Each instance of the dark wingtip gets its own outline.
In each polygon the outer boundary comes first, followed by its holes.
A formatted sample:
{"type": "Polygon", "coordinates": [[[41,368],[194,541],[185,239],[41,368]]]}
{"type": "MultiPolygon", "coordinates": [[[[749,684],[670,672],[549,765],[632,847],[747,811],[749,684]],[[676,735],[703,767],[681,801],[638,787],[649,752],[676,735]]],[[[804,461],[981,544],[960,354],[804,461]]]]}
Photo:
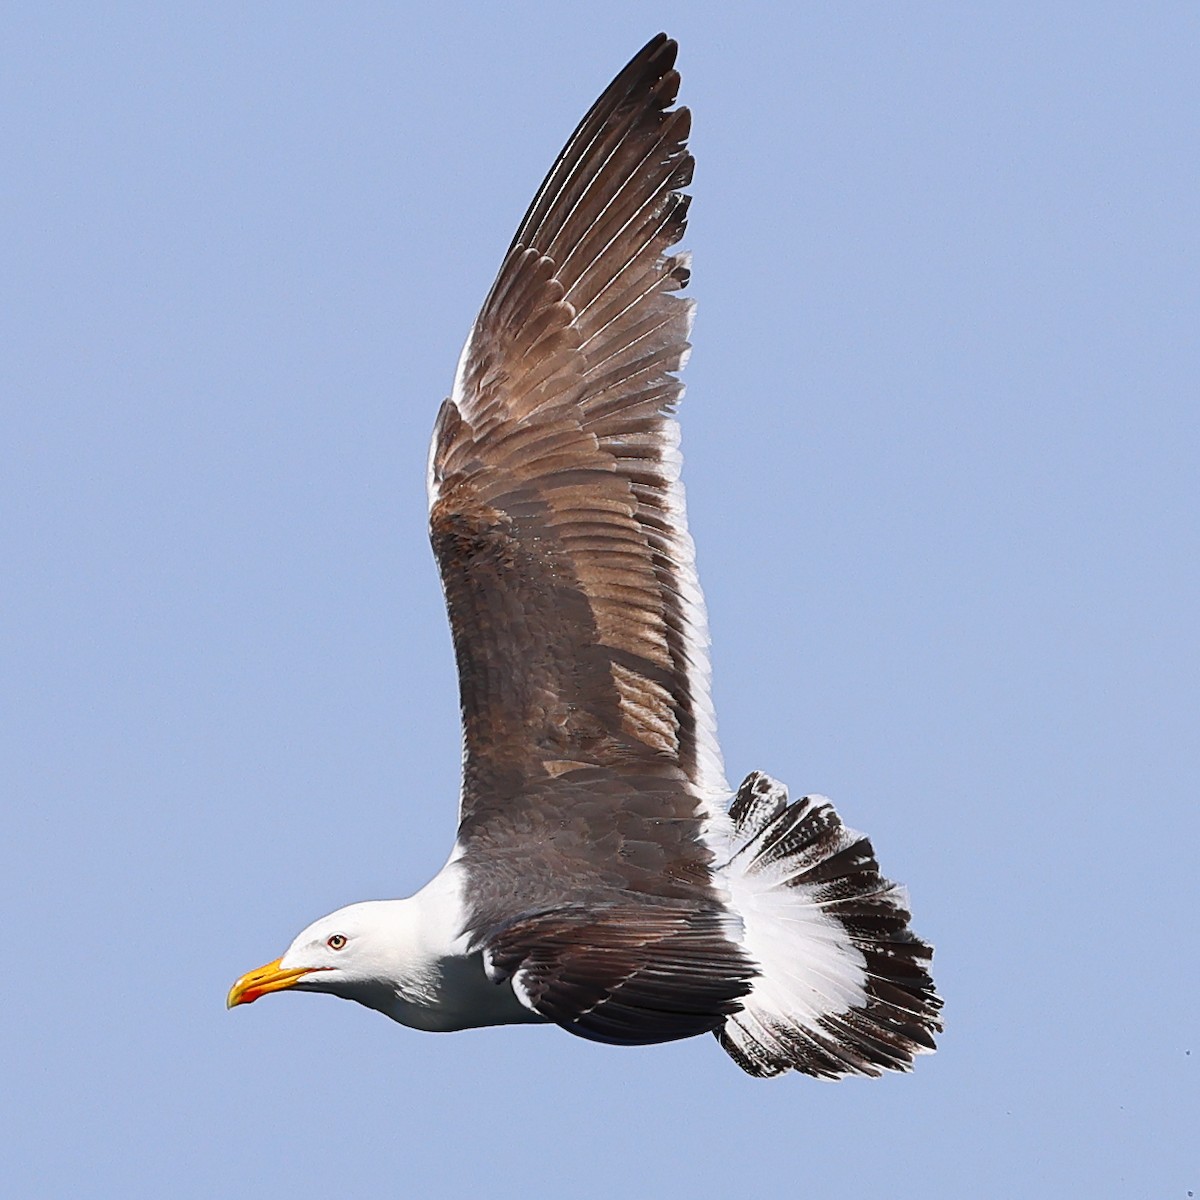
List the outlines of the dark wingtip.
{"type": "Polygon", "coordinates": [[[679,85],[679,75],[675,68],[679,44],[664,32],[660,32],[650,39],[630,60],[614,81],[614,87],[627,78],[630,87],[642,82],[655,83],[670,75],[674,76],[671,98],[667,103],[671,103],[679,85]]]}

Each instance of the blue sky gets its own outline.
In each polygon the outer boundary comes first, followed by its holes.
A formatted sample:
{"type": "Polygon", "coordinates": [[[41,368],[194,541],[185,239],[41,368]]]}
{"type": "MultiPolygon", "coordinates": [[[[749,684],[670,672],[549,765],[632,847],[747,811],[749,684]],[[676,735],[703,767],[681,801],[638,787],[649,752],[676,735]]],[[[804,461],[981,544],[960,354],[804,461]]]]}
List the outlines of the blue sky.
{"type": "Polygon", "coordinates": [[[19,1196],[516,1195],[1180,1196],[1200,1189],[1196,1026],[1197,536],[1200,22],[1193,5],[681,5],[615,2],[602,7],[511,5],[10,6],[0,49],[0,308],[3,835],[0,846],[8,963],[0,1047],[3,1191],[19,1196]],[[423,520],[427,435],[467,329],[525,205],[567,133],[612,74],[659,27],[677,36],[698,164],[689,237],[699,309],[683,419],[690,509],[714,638],[715,695],[730,778],[762,767],[802,791],[827,792],[909,889],[947,1001],[944,1048],[909,1077],[837,1084],[744,1078],[710,1040],[619,1052],[540,1028],[425,1036],[329,997],[282,996],[227,1014],[223,996],[234,976],[278,954],[307,921],[349,900],[410,893],[438,869],[452,841],[459,748],[452,655],[423,520]]]}

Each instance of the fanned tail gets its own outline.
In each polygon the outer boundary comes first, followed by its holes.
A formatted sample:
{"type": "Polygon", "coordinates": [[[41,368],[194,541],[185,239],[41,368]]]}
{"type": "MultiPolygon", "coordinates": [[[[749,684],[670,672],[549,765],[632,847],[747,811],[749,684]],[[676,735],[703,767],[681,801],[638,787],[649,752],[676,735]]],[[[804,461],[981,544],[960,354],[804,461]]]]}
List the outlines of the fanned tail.
{"type": "Polygon", "coordinates": [[[728,1017],[715,1036],[738,1065],[754,1076],[770,1076],[792,1069],[831,1080],[851,1074],[878,1076],[885,1070],[910,1070],[914,1055],[934,1050],[942,1005],[928,971],[933,949],[910,930],[906,891],[882,876],[869,838],[847,828],[826,798],[809,795],[789,805],[786,786],[757,771],[742,783],[729,813],[734,825],[731,857],[720,873],[745,926],[744,948],[761,970],[739,1012],[728,1017]]]}

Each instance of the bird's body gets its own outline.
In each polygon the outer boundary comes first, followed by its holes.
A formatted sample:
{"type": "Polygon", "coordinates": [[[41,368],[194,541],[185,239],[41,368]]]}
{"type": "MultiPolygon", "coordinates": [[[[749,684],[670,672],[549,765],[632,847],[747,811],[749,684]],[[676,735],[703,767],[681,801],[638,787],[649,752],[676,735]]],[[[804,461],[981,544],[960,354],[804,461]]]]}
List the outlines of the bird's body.
{"type": "Polygon", "coordinates": [[[237,981],[231,1004],[287,987],[346,995],[415,1028],[443,1031],[490,1024],[552,1021],[591,1040],[642,1045],[713,1031],[741,1067],[761,1076],[792,1068],[827,1077],[908,1067],[914,1053],[932,1048],[940,1005],[926,969],[931,950],[910,931],[903,892],[880,876],[869,841],[847,829],[819,796],[789,804],[781,784],[754,772],[729,802],[710,696],[707,627],[684,510],[675,407],[691,321],[687,256],[667,253],[684,231],[691,169],[688,110],[672,107],[678,87],[674,44],[660,34],[619,74],[573,134],[528,211],[464,348],[451,395],[437,416],[429,460],[430,531],[447,602],[459,674],[464,733],[464,773],[458,835],[448,864],[411,899],[352,905],[309,926],[280,960],[237,981]]]}

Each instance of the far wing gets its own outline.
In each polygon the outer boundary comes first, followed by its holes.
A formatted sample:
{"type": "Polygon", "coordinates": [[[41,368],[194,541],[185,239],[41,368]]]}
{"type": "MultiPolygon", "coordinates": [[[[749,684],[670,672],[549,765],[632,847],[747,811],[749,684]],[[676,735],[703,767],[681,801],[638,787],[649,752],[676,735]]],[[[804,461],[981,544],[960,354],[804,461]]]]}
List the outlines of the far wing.
{"type": "Polygon", "coordinates": [[[563,150],[524,219],[463,351],[452,397],[439,413],[430,454],[430,529],[445,591],[459,672],[464,738],[464,779],[460,839],[467,840],[532,787],[582,771],[636,776],[641,794],[654,790],[654,820],[694,823],[705,800],[725,790],[710,699],[706,625],[679,479],[678,428],[670,414],[683,389],[675,374],[686,359],[692,305],[677,295],[689,279],[686,257],[667,253],[683,234],[693,162],[685,144],[691,121],[687,109],[671,109],[678,90],[674,43],[659,35],[638,54],[597,101],[563,150]]]}

